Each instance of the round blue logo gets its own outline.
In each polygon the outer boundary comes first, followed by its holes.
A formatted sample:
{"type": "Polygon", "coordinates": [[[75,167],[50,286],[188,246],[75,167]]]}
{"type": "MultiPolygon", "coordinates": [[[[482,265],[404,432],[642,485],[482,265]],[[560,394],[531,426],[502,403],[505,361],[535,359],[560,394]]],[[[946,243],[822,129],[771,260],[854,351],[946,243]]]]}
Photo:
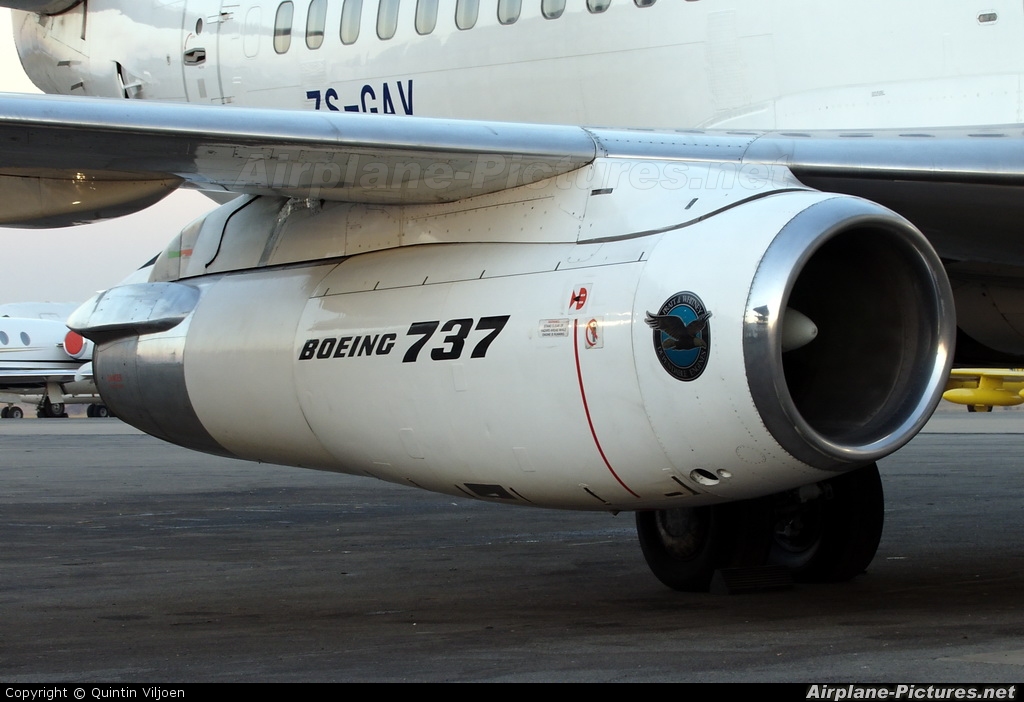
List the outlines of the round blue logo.
{"type": "Polygon", "coordinates": [[[656,354],[663,367],[674,377],[683,381],[692,381],[701,375],[707,364],[711,346],[711,330],[709,321],[712,315],[705,307],[700,298],[692,292],[684,291],[675,294],[665,301],[656,315],[648,311],[645,320],[653,330],[653,342],[656,354]]]}

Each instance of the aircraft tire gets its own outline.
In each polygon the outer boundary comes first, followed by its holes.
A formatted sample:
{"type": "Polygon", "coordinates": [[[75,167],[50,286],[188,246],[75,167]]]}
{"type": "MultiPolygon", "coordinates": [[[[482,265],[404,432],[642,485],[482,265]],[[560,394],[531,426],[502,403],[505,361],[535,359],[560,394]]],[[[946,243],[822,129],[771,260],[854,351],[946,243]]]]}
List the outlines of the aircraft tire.
{"type": "Polygon", "coordinates": [[[15,406],[8,409],[7,418],[15,419],[19,419],[23,418],[23,410],[19,407],[15,406]]]}
{"type": "Polygon", "coordinates": [[[799,504],[795,491],[774,497],[775,524],[769,564],[788,566],[797,582],[844,582],[865,571],[875,554],[881,538],[884,516],[884,497],[877,464],[872,464],[818,483],[823,495],[799,504]]]}
{"type": "Polygon", "coordinates": [[[64,403],[51,403],[47,397],[43,401],[37,409],[37,418],[66,418],[65,407],[64,403]]]}
{"type": "Polygon", "coordinates": [[[980,406],[971,405],[967,405],[967,411],[970,413],[979,412],[993,412],[993,406],[980,405],[980,406]]]}
{"type": "Polygon", "coordinates": [[[4,408],[0,408],[0,419],[4,419],[8,418],[9,408],[7,407],[2,407],[4,408]]]}
{"type": "Polygon", "coordinates": [[[638,536],[645,559],[655,576],[665,585],[678,591],[703,592],[708,590],[715,571],[721,568],[764,565],[771,545],[769,502],[762,500],[750,500],[741,502],[691,508],[637,512],[636,519],[638,536]]]}
{"type": "Polygon", "coordinates": [[[106,418],[109,416],[109,412],[108,408],[104,405],[93,405],[93,416],[97,418],[106,418]]]}

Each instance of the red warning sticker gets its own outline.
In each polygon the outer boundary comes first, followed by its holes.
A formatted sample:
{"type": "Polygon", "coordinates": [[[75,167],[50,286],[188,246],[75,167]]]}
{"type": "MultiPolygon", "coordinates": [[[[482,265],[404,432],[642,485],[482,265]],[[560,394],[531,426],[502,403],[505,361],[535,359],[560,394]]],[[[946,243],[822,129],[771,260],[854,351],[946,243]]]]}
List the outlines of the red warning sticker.
{"type": "Polygon", "coordinates": [[[583,312],[586,308],[588,303],[591,291],[591,283],[575,285],[569,297],[568,312],[573,313],[583,312]]]}

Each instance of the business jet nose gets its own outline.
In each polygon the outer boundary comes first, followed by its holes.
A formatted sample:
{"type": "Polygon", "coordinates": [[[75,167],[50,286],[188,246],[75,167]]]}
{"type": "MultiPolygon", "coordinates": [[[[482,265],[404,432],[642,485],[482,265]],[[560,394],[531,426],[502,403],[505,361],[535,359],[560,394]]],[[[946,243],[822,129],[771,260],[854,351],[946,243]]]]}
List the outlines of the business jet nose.
{"type": "Polygon", "coordinates": [[[781,343],[783,352],[799,349],[814,340],[818,333],[817,325],[807,316],[792,308],[786,308],[783,320],[781,343]]]}

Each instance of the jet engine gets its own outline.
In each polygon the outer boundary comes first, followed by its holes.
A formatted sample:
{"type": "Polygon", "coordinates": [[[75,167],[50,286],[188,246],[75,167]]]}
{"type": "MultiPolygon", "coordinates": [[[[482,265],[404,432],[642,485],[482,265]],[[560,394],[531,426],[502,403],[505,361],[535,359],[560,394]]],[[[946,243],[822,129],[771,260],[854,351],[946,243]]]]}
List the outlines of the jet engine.
{"type": "MultiPolygon", "coordinates": [[[[733,561],[764,562],[771,533],[783,522],[793,546],[804,505],[832,492],[864,497],[864,490],[828,487],[903,446],[923,425],[939,400],[949,368],[955,327],[951,292],[939,260],[922,235],[902,217],[865,200],[785,187],[722,206],[714,193],[683,211],[677,193],[569,188],[494,202],[462,202],[430,207],[308,203],[259,196],[230,204],[184,231],[157,263],[150,283],[113,288],[81,307],[69,326],[97,342],[94,375],[110,410],[146,432],[195,449],[248,459],[360,474],[455,495],[513,504],[640,513],[641,540],[657,575],[675,588],[706,587],[711,571],[733,561]],[[523,221],[544,240],[512,244],[523,221]],[[765,542],[742,560],[732,543],[765,542]],[[698,563],[699,574],[676,577],[677,563],[698,563]],[[739,521],[727,502],[753,504],[739,521]],[[703,542],[698,558],[677,544],[703,542]]],[[[855,546],[873,555],[881,527],[880,491],[872,546],[855,546]]],[[[862,568],[863,553],[825,578],[862,568]]]]}

